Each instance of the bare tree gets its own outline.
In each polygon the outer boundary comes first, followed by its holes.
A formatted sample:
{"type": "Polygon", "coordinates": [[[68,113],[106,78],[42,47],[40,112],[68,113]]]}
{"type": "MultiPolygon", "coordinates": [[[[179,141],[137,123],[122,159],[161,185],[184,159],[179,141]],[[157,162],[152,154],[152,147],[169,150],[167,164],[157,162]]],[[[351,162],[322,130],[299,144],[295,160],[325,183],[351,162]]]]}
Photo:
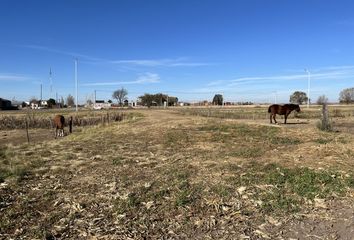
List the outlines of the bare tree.
{"type": "Polygon", "coordinates": [[[328,102],[328,98],[324,95],[322,95],[318,97],[317,101],[316,101],[318,105],[321,105],[329,103],[328,102]]]}
{"type": "Polygon", "coordinates": [[[327,100],[328,100],[326,96],[324,95],[320,96],[324,99],[321,104],[322,106],[322,110],[321,119],[318,123],[317,126],[320,130],[327,131],[332,131],[333,129],[333,127],[331,121],[329,117],[329,114],[327,100]]]}
{"type": "Polygon", "coordinates": [[[89,107],[90,106],[93,104],[93,101],[90,99],[87,99],[86,103],[89,107]]]}
{"type": "Polygon", "coordinates": [[[116,99],[119,105],[122,106],[123,102],[127,99],[128,92],[125,88],[121,87],[123,88],[117,90],[113,92],[112,97],[112,98],[116,99]]]}
{"type": "Polygon", "coordinates": [[[75,105],[75,101],[73,96],[69,94],[66,99],[66,105],[69,107],[73,107],[75,105]]]}
{"type": "Polygon", "coordinates": [[[38,101],[38,99],[36,97],[32,96],[29,101],[30,105],[32,103],[37,103],[38,101]]]}
{"type": "Polygon", "coordinates": [[[65,104],[64,99],[61,95],[60,103],[59,101],[60,105],[60,107],[64,107],[65,104]]]}

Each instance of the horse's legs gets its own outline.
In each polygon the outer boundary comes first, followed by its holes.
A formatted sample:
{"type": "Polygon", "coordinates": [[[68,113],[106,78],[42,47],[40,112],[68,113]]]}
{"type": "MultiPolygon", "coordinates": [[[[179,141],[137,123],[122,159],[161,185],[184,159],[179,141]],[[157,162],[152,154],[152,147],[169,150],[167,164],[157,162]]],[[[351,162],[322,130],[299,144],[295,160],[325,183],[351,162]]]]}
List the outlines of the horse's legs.
{"type": "Polygon", "coordinates": [[[270,122],[272,125],[272,114],[270,114],[270,122]]]}
{"type": "Polygon", "coordinates": [[[58,128],[56,126],[55,135],[55,140],[57,138],[58,132],[58,128]]]}
{"type": "Polygon", "coordinates": [[[276,117],[275,119],[276,115],[275,113],[273,116],[273,118],[275,123],[277,124],[276,117]]]}
{"type": "Polygon", "coordinates": [[[284,120],[285,118],[284,124],[286,124],[287,119],[288,115],[289,114],[285,114],[284,120]]]}

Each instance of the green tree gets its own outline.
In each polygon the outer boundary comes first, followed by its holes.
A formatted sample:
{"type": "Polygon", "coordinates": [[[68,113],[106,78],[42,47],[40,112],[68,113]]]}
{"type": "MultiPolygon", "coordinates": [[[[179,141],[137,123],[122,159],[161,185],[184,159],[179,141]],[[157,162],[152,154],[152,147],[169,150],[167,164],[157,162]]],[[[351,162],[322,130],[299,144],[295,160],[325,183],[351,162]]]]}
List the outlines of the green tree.
{"type": "Polygon", "coordinates": [[[152,94],[145,93],[144,95],[139,97],[141,101],[142,105],[150,107],[151,106],[155,104],[158,106],[163,106],[164,104],[164,102],[168,102],[168,105],[171,106],[176,105],[178,101],[178,99],[177,97],[169,96],[165,94],[162,93],[152,94]]]}
{"type": "Polygon", "coordinates": [[[214,106],[215,105],[222,105],[223,103],[223,96],[220,94],[215,94],[215,95],[212,102],[214,106]]]}
{"type": "Polygon", "coordinates": [[[346,89],[345,89],[340,92],[339,101],[342,103],[347,103],[345,104],[354,103],[354,88],[348,88],[346,89]]]}
{"type": "Polygon", "coordinates": [[[308,101],[308,98],[305,92],[297,91],[295,91],[290,97],[290,102],[296,104],[303,104],[303,103],[308,101]]]}
{"type": "Polygon", "coordinates": [[[47,101],[48,107],[49,108],[51,108],[56,105],[56,101],[52,98],[51,98],[47,101]]]}
{"type": "Polygon", "coordinates": [[[143,106],[151,107],[154,100],[154,95],[146,93],[144,95],[139,97],[143,106]]]}
{"type": "Polygon", "coordinates": [[[168,106],[176,106],[178,102],[178,98],[176,97],[169,96],[168,99],[168,106]]]}
{"type": "Polygon", "coordinates": [[[153,95],[154,101],[159,106],[163,106],[164,102],[167,102],[167,95],[160,93],[156,94],[153,95]]]}

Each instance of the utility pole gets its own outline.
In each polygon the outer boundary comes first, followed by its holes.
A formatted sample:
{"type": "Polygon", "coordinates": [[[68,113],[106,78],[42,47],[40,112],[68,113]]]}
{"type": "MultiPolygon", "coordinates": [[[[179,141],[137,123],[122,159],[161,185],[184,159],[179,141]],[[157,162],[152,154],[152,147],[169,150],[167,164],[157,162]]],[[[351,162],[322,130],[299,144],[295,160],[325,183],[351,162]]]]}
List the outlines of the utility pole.
{"type": "Polygon", "coordinates": [[[50,69],[49,75],[50,81],[50,92],[51,94],[50,94],[52,98],[52,72],[51,67],[50,69]]]}
{"type": "Polygon", "coordinates": [[[76,95],[76,112],[78,112],[78,83],[77,72],[78,64],[78,60],[76,57],[75,62],[75,79],[76,95]]]}
{"type": "Polygon", "coordinates": [[[94,104],[96,104],[96,90],[94,90],[94,104]]]}
{"type": "Polygon", "coordinates": [[[42,98],[42,84],[40,84],[40,104],[41,106],[42,98]]]}
{"type": "Polygon", "coordinates": [[[308,75],[308,85],[307,98],[308,96],[307,104],[307,108],[309,108],[310,102],[310,71],[307,69],[305,69],[305,73],[306,71],[308,75]]]}
{"type": "Polygon", "coordinates": [[[58,108],[58,93],[56,91],[56,104],[58,108]]]}
{"type": "Polygon", "coordinates": [[[224,107],[224,102],[225,104],[224,97],[224,93],[222,93],[222,107],[224,107]]]}

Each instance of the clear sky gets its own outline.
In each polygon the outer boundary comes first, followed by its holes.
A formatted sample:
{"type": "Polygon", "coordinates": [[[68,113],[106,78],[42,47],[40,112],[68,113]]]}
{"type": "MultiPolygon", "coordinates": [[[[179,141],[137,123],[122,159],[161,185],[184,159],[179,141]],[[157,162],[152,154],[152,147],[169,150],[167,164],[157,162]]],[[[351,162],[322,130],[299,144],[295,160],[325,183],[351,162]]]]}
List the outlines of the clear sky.
{"type": "Polygon", "coordinates": [[[234,101],[273,102],[277,95],[277,102],[287,102],[291,93],[297,90],[307,92],[308,76],[304,69],[308,69],[311,74],[311,98],[314,102],[319,95],[326,94],[331,101],[338,101],[339,92],[343,89],[354,86],[354,1],[298,0],[113,0],[38,1],[0,0],[0,97],[27,101],[31,96],[40,97],[40,84],[43,84],[43,98],[55,97],[56,92],[61,96],[74,95],[74,58],[78,58],[79,99],[81,104],[97,90],[97,99],[110,99],[113,90],[123,87],[127,89],[131,100],[144,93],[164,92],[177,97],[181,100],[211,100],[215,93],[223,93],[226,100],[234,101]],[[53,86],[50,92],[49,71],[51,67],[53,86]]]}

